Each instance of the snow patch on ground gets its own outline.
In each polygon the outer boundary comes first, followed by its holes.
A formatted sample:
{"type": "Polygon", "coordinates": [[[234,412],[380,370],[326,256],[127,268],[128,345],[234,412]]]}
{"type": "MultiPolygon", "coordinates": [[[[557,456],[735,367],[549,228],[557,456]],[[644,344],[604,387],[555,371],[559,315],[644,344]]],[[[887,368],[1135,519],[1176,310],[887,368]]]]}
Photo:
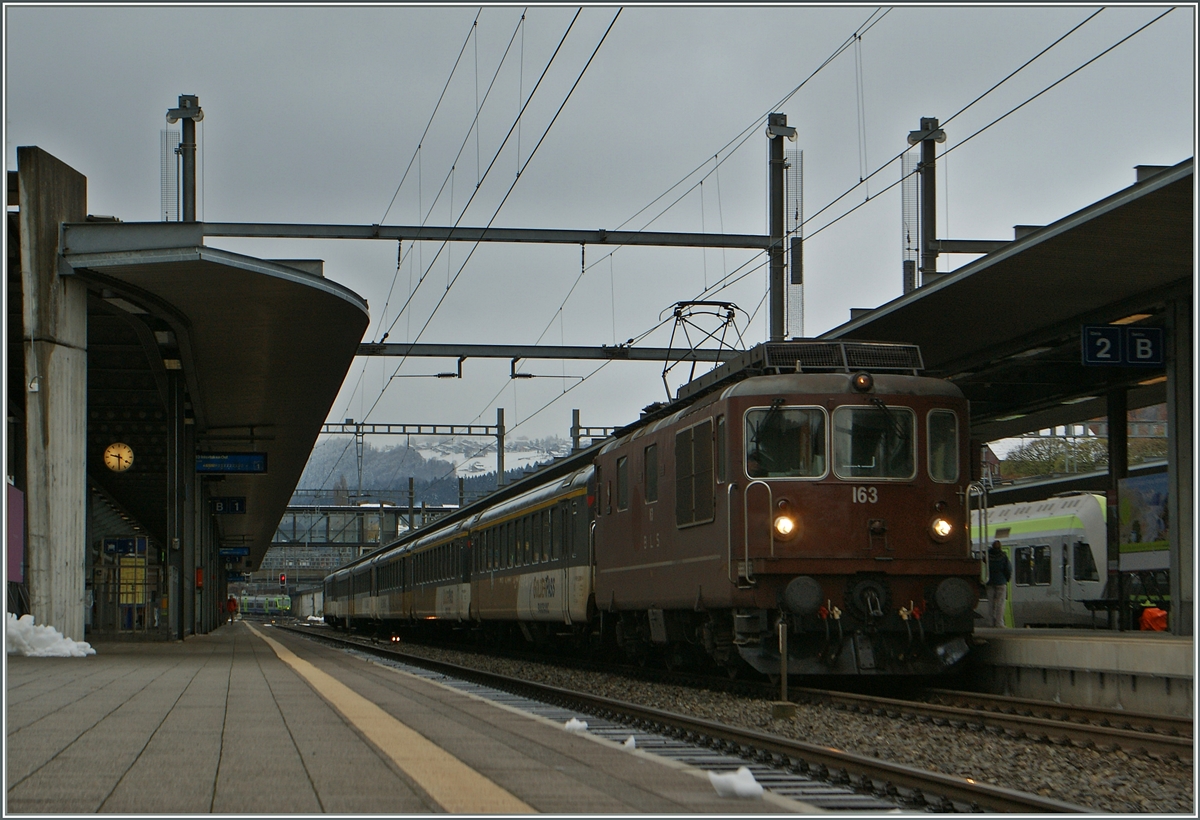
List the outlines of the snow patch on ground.
{"type": "Polygon", "coordinates": [[[742,766],[734,773],[725,774],[708,771],[709,779],[720,797],[725,797],[753,798],[762,796],[764,789],[756,780],[748,767],[742,766]]]}
{"type": "Polygon", "coordinates": [[[33,657],[83,657],[97,653],[88,642],[77,642],[64,636],[51,626],[35,625],[33,616],[26,614],[17,619],[13,613],[7,613],[6,633],[7,653],[33,657]]]}

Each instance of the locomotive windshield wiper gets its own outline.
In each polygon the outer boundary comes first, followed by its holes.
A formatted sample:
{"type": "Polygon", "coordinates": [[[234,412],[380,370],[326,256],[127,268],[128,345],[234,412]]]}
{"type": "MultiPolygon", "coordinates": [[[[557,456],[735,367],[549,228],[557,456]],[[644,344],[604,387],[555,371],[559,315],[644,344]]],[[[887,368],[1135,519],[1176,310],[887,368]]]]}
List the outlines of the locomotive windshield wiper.
{"type": "Polygon", "coordinates": [[[758,424],[754,426],[751,440],[757,447],[763,443],[760,433],[765,433],[770,429],[770,425],[775,421],[781,412],[781,408],[785,400],[782,398],[775,398],[766,413],[758,424]]]}
{"type": "Polygon", "coordinates": [[[897,439],[901,441],[907,441],[907,436],[902,426],[882,400],[877,397],[871,397],[871,402],[876,406],[883,411],[897,439]]]}

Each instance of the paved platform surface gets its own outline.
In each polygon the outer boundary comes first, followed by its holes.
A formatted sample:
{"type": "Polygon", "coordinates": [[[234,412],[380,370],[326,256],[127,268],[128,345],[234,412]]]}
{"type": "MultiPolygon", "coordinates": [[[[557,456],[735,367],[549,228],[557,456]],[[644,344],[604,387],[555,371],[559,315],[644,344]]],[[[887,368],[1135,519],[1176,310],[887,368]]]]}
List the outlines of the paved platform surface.
{"type": "Polygon", "coordinates": [[[560,726],[334,650],[266,626],[239,622],[175,643],[98,643],[96,655],[83,658],[7,658],[6,814],[193,814],[548,813],[552,814],[817,813],[812,807],[770,794],[761,799],[719,798],[704,773],[596,738],[567,732],[560,726]]]}

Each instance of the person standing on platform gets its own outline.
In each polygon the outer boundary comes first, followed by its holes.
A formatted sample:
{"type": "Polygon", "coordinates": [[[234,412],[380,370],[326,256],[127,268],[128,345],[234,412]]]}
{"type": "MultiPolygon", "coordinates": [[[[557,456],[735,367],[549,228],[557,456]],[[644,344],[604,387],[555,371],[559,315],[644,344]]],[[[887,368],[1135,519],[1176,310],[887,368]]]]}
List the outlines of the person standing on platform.
{"type": "Polygon", "coordinates": [[[230,594],[227,604],[229,619],[229,623],[233,623],[236,617],[238,609],[238,603],[236,597],[230,594]]]}
{"type": "Polygon", "coordinates": [[[1011,577],[1011,565],[1007,556],[1002,549],[1000,541],[995,539],[988,551],[988,576],[986,584],[987,596],[989,604],[989,626],[998,627],[1005,627],[1004,615],[1007,591],[1007,585],[1011,577]]]}

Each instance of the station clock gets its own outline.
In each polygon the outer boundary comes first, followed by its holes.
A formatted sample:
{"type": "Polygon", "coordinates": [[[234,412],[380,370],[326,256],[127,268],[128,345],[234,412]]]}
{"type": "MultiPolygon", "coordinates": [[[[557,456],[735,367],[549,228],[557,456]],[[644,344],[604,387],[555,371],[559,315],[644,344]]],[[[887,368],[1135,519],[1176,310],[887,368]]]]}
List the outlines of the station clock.
{"type": "Polygon", "coordinates": [[[121,442],[114,442],[106,447],[103,457],[105,465],[114,472],[123,472],[129,469],[133,463],[134,455],[132,448],[128,444],[121,442]]]}

